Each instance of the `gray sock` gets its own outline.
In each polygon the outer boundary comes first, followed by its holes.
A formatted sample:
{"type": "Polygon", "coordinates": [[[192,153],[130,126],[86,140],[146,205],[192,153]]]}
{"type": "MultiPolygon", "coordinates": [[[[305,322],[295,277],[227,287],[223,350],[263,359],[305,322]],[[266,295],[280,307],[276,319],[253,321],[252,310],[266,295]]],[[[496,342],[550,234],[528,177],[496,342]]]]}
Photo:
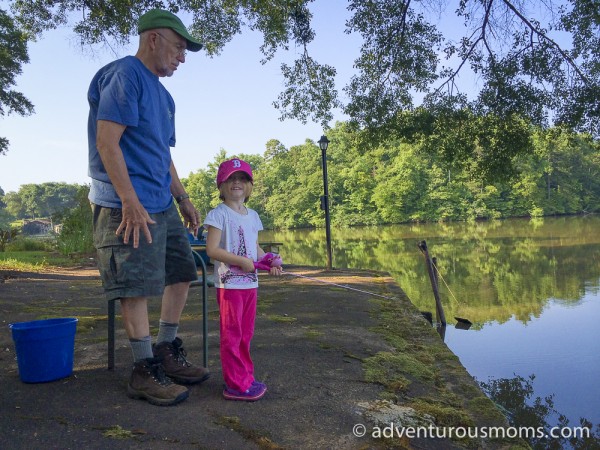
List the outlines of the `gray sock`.
{"type": "Polygon", "coordinates": [[[159,323],[159,331],[156,342],[159,343],[166,342],[170,343],[176,339],[178,328],[178,323],[171,323],[160,320],[159,323]]]}
{"type": "Polygon", "coordinates": [[[130,345],[133,353],[133,357],[135,362],[148,358],[152,358],[153,356],[151,336],[147,336],[140,339],[129,339],[130,345]]]}

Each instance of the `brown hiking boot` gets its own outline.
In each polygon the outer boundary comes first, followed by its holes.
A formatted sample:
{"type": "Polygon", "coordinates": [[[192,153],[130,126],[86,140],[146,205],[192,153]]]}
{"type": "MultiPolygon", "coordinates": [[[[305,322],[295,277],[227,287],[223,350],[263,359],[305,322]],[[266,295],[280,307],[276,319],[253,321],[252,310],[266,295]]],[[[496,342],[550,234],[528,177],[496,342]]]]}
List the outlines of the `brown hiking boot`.
{"type": "Polygon", "coordinates": [[[171,342],[162,342],[153,346],[153,350],[154,356],[162,359],[165,373],[177,383],[186,384],[193,384],[202,382],[210,377],[210,373],[206,368],[194,366],[186,360],[186,353],[182,345],[182,340],[177,338],[171,342]]]}
{"type": "Polygon", "coordinates": [[[146,399],[151,404],[162,406],[174,405],[186,399],[189,394],[187,388],[173,383],[165,374],[160,358],[149,358],[134,363],[133,371],[131,375],[127,390],[129,398],[146,399]]]}

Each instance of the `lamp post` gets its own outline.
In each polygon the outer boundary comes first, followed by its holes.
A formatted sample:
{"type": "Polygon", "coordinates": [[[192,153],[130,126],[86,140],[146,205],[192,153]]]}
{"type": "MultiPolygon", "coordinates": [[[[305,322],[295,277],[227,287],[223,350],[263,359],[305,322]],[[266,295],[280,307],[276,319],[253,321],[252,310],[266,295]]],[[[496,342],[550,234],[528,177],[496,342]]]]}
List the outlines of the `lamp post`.
{"type": "Polygon", "coordinates": [[[332,255],[331,242],[330,219],[329,210],[328,187],[326,152],[328,147],[329,141],[325,135],[322,135],[318,143],[322,153],[322,168],[323,172],[324,194],[321,198],[321,207],[325,212],[326,237],[327,251],[327,269],[332,270],[332,255]]]}

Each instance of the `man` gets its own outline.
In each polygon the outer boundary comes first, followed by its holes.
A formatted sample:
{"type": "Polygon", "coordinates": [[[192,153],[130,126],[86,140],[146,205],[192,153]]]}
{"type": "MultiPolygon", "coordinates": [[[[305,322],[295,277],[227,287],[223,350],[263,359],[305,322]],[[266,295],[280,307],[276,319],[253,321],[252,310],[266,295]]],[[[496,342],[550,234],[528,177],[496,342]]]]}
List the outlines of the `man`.
{"type": "Polygon", "coordinates": [[[171,159],[170,148],[175,145],[174,100],[159,81],[159,77],[171,76],[185,60],[187,50],[197,53],[203,45],[190,35],[180,19],[168,11],[153,9],[141,16],[138,21],[139,47],[136,55],[117,60],[100,69],[93,79],[88,92],[90,111],[88,122],[90,193],[94,219],[94,243],[97,249],[99,269],[107,299],[120,299],[122,316],[134,357],[134,364],[128,387],[129,397],[144,399],[155,405],[172,405],[187,399],[188,389],[172,382],[187,384],[202,382],[210,376],[206,369],[194,367],[186,359],[181,339],[177,337],[179,320],[186,301],[190,282],[197,279],[197,271],[185,229],[173,200],[177,202],[186,226],[196,233],[199,227],[199,215],[186,193],[171,159]],[[152,346],[147,305],[147,296],[162,295],[161,316],[156,344],[152,346]]]}

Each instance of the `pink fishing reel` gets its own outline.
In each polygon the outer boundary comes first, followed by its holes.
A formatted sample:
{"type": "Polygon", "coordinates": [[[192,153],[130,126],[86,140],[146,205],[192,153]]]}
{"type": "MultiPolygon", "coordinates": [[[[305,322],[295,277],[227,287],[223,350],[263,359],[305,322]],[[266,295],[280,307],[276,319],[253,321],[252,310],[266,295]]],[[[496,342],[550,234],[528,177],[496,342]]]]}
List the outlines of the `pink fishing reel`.
{"type": "Polygon", "coordinates": [[[269,252],[264,255],[259,261],[254,261],[254,265],[256,269],[268,271],[273,267],[282,267],[282,260],[280,255],[273,253],[269,252]]]}

